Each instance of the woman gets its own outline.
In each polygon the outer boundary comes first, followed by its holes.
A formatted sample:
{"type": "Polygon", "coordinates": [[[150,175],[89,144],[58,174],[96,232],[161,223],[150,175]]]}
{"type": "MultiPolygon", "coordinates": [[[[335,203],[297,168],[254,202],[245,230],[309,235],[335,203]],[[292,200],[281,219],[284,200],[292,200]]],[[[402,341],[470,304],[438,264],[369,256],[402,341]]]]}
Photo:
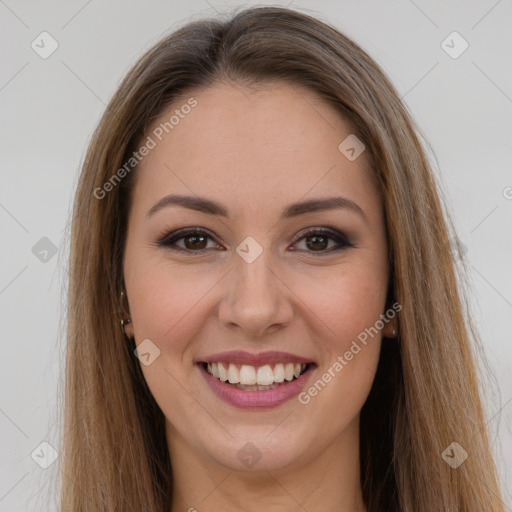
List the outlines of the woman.
{"type": "Polygon", "coordinates": [[[472,331],[457,285],[448,227],[431,169],[410,116],[383,71],[361,48],[329,25],[289,9],[264,7],[244,10],[227,21],[210,20],[191,23],[162,40],[139,60],[115,93],[95,133],[86,156],[75,201],[71,246],[62,510],[113,510],[327,510],[375,512],[504,511],[486,430],[471,345],[472,331]]]}

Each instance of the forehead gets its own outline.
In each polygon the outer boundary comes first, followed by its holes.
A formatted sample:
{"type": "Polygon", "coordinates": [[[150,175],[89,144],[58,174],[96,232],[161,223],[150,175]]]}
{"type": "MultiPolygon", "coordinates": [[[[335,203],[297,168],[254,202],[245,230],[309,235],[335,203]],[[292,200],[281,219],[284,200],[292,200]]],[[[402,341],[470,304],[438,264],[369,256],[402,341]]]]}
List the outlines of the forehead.
{"type": "Polygon", "coordinates": [[[154,141],[154,147],[139,165],[133,200],[157,200],[166,193],[177,192],[212,197],[261,214],[262,200],[266,205],[293,202],[309,194],[315,196],[332,195],[333,190],[351,194],[362,202],[371,199],[364,196],[375,192],[368,158],[364,151],[355,161],[351,161],[339,151],[339,144],[353,133],[350,124],[330,105],[314,93],[302,87],[281,82],[272,82],[250,87],[220,82],[207,88],[192,89],[168,106],[152,124],[146,134],[154,141]]]}

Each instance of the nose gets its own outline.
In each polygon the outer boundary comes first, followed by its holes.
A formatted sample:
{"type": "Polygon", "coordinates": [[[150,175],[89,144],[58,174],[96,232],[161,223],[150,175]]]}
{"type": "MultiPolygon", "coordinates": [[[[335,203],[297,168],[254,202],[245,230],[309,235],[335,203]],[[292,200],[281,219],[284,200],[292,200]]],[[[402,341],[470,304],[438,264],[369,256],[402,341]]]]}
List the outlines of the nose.
{"type": "Polygon", "coordinates": [[[285,283],[284,276],[279,274],[279,266],[271,261],[269,250],[262,252],[257,259],[249,263],[237,254],[234,258],[234,266],[226,278],[226,286],[219,309],[219,320],[225,326],[231,329],[239,329],[243,331],[245,338],[250,339],[261,338],[289,324],[293,315],[293,294],[290,289],[285,283]]]}

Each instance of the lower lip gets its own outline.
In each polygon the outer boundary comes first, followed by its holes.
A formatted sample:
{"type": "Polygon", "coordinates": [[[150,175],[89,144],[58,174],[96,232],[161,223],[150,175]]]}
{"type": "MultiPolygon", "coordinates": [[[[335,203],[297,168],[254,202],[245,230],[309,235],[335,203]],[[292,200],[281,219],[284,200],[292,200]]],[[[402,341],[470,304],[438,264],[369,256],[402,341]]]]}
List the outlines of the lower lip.
{"type": "Polygon", "coordinates": [[[244,409],[257,409],[270,408],[278,406],[298,395],[306,383],[315,365],[311,364],[303,374],[296,379],[284,383],[273,389],[257,391],[239,389],[216,378],[209,374],[201,363],[199,367],[207,383],[216,395],[224,401],[236,407],[244,409]]]}

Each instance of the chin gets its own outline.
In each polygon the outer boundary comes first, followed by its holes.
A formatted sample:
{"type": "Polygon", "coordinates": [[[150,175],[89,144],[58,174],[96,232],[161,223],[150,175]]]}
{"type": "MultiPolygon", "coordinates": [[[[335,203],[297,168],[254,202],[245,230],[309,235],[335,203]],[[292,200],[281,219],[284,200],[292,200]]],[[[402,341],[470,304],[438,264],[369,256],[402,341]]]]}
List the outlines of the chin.
{"type": "Polygon", "coordinates": [[[276,425],[269,427],[268,425],[263,428],[262,426],[244,429],[240,428],[237,433],[233,433],[231,438],[228,434],[221,440],[216,441],[209,438],[210,446],[204,446],[204,452],[218,464],[232,471],[257,473],[262,471],[273,472],[292,467],[297,464],[303,465],[308,454],[303,450],[310,445],[305,434],[295,427],[293,436],[284,431],[280,433],[273,431],[276,425]]]}

